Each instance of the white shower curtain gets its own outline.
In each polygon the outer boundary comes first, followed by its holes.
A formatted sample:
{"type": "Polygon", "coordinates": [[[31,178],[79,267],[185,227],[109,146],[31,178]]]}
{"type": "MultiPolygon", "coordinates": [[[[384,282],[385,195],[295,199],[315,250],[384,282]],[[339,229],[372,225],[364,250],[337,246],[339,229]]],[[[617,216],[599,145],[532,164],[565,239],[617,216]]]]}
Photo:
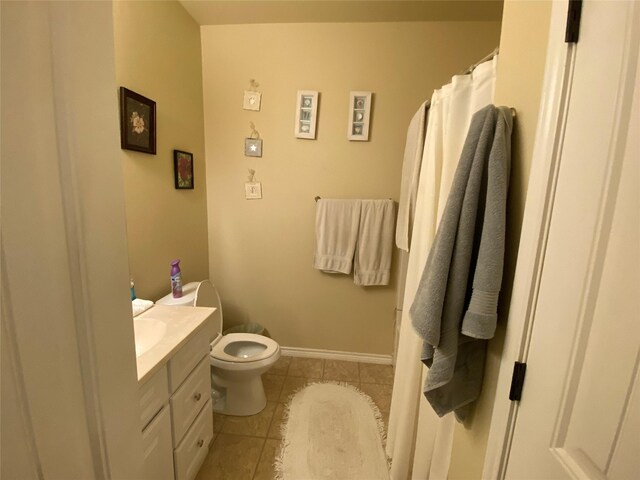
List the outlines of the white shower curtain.
{"type": "Polygon", "coordinates": [[[415,479],[443,480],[447,478],[455,421],[452,413],[440,419],[434,412],[424,397],[422,391],[426,370],[420,360],[422,342],[413,329],[409,313],[449,191],[473,114],[493,101],[498,56],[480,65],[471,74],[454,76],[451,83],[434,92],[431,101],[418,190],[415,215],[408,262],[392,399],[386,450],[391,460],[391,479],[396,480],[415,479]]]}

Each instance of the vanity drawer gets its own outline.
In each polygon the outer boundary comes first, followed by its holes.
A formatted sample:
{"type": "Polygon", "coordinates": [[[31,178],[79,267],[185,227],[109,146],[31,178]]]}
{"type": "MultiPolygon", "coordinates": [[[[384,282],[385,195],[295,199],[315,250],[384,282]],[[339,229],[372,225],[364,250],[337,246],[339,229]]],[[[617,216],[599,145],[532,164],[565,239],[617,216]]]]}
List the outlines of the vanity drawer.
{"type": "Polygon", "coordinates": [[[207,328],[202,328],[183,346],[169,362],[169,386],[172,393],[176,391],[180,385],[194,368],[199,363],[203,356],[209,352],[209,334],[207,328]]]}
{"type": "Polygon", "coordinates": [[[143,476],[144,480],[173,480],[174,476],[173,454],[173,447],[171,439],[171,422],[169,416],[169,409],[167,405],[142,432],[143,444],[143,476]]]}
{"type": "Polygon", "coordinates": [[[139,388],[139,403],[140,411],[141,429],[144,429],[145,427],[168,400],[169,396],[167,373],[167,368],[164,366],[139,388]]]}
{"type": "Polygon", "coordinates": [[[191,480],[195,477],[207,454],[213,437],[213,428],[212,405],[210,398],[206,403],[189,430],[174,452],[175,476],[175,480],[191,480]]]}
{"type": "Polygon", "coordinates": [[[209,356],[207,355],[198,365],[185,381],[173,395],[170,401],[172,417],[172,423],[174,443],[177,444],[191,425],[203,406],[211,398],[211,382],[210,373],[209,356]]]}

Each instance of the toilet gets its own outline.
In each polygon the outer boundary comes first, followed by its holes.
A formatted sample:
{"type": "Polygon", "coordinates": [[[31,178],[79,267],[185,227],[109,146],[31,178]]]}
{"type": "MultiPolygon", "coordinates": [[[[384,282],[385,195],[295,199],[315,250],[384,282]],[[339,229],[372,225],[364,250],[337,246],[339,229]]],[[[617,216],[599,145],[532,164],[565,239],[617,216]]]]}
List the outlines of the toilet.
{"type": "Polygon", "coordinates": [[[261,375],[270,369],[279,358],[281,353],[278,343],[271,339],[262,335],[247,333],[232,333],[222,336],[223,315],[220,298],[214,285],[210,281],[192,282],[183,286],[183,296],[175,299],[170,293],[155,303],[163,305],[213,307],[217,309],[213,316],[212,329],[210,333],[210,360],[212,376],[212,389],[213,411],[228,415],[245,416],[257,414],[266,407],[266,398],[261,375]]]}

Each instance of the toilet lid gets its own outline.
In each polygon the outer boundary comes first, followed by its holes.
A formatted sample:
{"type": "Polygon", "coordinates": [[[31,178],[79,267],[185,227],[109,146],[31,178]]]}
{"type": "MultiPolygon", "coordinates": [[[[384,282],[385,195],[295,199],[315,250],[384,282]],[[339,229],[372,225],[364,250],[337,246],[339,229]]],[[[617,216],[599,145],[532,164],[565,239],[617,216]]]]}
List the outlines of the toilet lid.
{"type": "Polygon", "coordinates": [[[261,335],[246,333],[231,333],[224,336],[214,345],[210,354],[216,359],[229,362],[240,363],[247,363],[262,360],[270,357],[279,350],[279,346],[277,342],[267,337],[261,335]]]}

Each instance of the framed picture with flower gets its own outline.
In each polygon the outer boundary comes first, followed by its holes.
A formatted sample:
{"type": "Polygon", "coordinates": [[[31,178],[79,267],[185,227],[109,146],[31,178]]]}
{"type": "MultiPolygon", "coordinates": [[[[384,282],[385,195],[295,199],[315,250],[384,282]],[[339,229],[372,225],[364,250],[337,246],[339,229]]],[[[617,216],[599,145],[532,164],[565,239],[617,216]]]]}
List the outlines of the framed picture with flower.
{"type": "Polygon", "coordinates": [[[174,169],[175,189],[194,189],[194,183],[193,154],[188,152],[174,150],[174,169]]]}
{"type": "Polygon", "coordinates": [[[156,102],[145,97],[124,87],[120,87],[120,119],[121,141],[121,148],[131,150],[152,154],[156,155],[156,102]]]}

